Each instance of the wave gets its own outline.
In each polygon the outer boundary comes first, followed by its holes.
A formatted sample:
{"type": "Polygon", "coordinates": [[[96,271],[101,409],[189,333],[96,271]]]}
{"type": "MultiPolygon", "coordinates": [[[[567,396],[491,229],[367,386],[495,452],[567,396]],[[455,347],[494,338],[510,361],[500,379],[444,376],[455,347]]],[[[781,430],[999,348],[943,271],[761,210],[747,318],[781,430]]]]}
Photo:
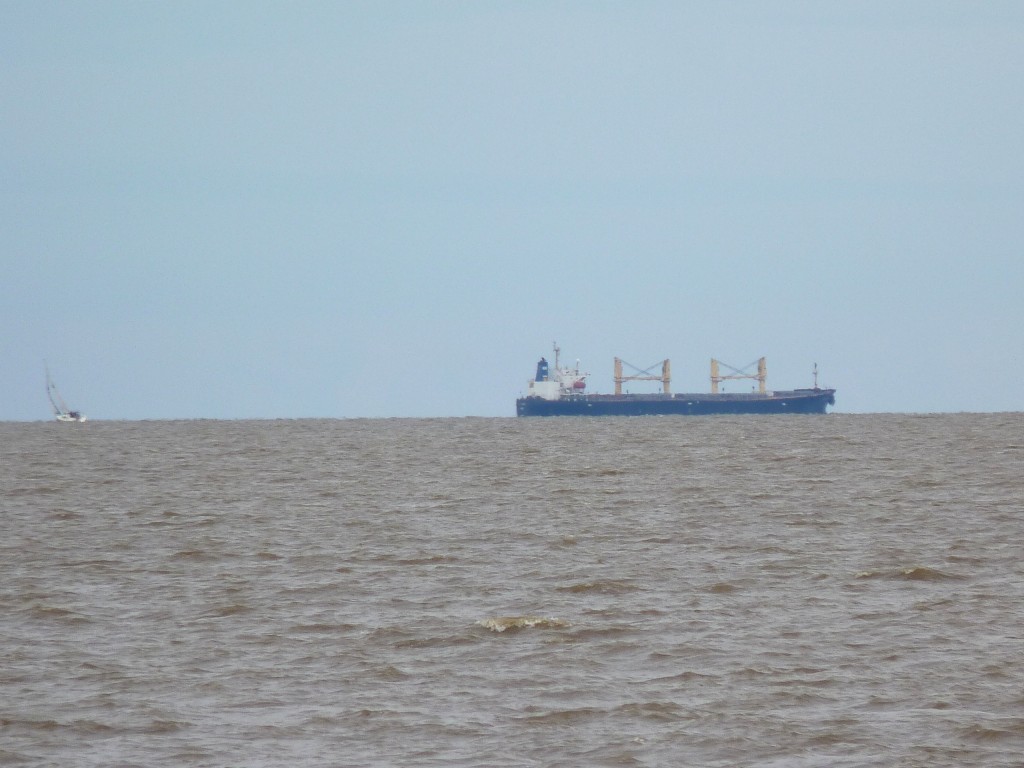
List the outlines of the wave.
{"type": "Polygon", "coordinates": [[[902,569],[900,574],[904,579],[911,580],[931,581],[954,580],[962,579],[963,577],[936,569],[920,566],[902,569]]]}
{"type": "Polygon", "coordinates": [[[529,616],[506,616],[478,620],[476,624],[494,632],[516,631],[529,628],[548,629],[564,629],[570,627],[569,623],[561,619],[551,617],[529,616]]]}
{"type": "Polygon", "coordinates": [[[576,594],[592,593],[605,594],[620,594],[637,591],[638,587],[630,582],[621,580],[600,580],[592,582],[582,582],[562,587],[558,587],[556,591],[565,592],[576,594]]]}
{"type": "Polygon", "coordinates": [[[996,717],[985,723],[976,723],[959,728],[960,738],[970,742],[989,742],[1010,741],[1016,744],[1024,731],[1024,720],[1018,717],[996,717]]]}
{"type": "Polygon", "coordinates": [[[713,594],[729,594],[735,592],[738,588],[736,585],[725,582],[719,582],[708,587],[707,591],[713,594]]]}
{"type": "Polygon", "coordinates": [[[54,606],[36,605],[27,607],[27,612],[33,619],[58,622],[69,624],[85,624],[92,623],[92,619],[74,610],[54,606]]]}
{"type": "Polygon", "coordinates": [[[610,717],[625,717],[648,721],[660,721],[677,722],[683,719],[688,719],[693,716],[680,705],[673,702],[653,701],[651,702],[633,702],[605,708],[592,706],[542,711],[525,715],[520,719],[535,724],[571,725],[587,721],[604,720],[610,717]]]}
{"type": "Polygon", "coordinates": [[[457,563],[458,559],[452,556],[444,555],[426,555],[419,557],[415,557],[395,559],[393,562],[398,565],[429,565],[457,563]]]}
{"type": "MultiPolygon", "coordinates": [[[[154,734],[158,735],[172,733],[184,730],[192,726],[191,722],[166,719],[155,719],[142,723],[121,722],[112,724],[86,718],[80,718],[68,721],[0,718],[0,728],[11,731],[38,732],[63,732],[83,737],[98,736],[104,738],[120,734],[154,734]]],[[[0,764],[8,764],[9,760],[4,759],[5,753],[9,758],[10,754],[0,750],[0,764]]]]}
{"type": "Polygon", "coordinates": [[[876,571],[862,571],[855,574],[856,579],[893,579],[913,581],[932,581],[961,580],[966,577],[957,574],[951,573],[923,566],[913,566],[894,570],[876,571]]]}
{"type": "Polygon", "coordinates": [[[374,673],[377,678],[389,682],[399,681],[407,679],[411,676],[392,665],[386,665],[377,669],[374,673]]]}
{"type": "Polygon", "coordinates": [[[290,632],[300,634],[325,634],[334,635],[352,631],[360,628],[359,625],[344,623],[330,623],[318,622],[320,623],[300,624],[292,625],[289,629],[290,632]]]}

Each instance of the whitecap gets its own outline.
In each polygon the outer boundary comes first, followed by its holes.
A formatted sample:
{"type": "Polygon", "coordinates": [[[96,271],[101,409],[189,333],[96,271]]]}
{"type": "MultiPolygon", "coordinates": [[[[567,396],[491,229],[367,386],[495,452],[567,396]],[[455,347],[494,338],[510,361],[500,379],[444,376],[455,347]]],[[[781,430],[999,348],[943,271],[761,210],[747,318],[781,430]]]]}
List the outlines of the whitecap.
{"type": "Polygon", "coordinates": [[[561,619],[551,617],[529,616],[506,616],[482,619],[475,623],[480,626],[495,632],[503,632],[507,630],[516,630],[528,628],[557,629],[569,628],[569,623],[561,619]]]}

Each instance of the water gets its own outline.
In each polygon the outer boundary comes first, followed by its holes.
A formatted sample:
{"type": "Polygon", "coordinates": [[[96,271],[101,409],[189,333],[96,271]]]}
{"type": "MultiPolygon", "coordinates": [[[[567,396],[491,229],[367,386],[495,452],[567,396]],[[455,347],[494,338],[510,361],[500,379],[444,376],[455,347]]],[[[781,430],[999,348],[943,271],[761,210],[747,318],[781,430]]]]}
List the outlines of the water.
{"type": "Polygon", "coordinates": [[[1024,757],[1024,414],[983,415],[553,419],[0,423],[0,764],[39,766],[1020,766],[1024,757]]]}

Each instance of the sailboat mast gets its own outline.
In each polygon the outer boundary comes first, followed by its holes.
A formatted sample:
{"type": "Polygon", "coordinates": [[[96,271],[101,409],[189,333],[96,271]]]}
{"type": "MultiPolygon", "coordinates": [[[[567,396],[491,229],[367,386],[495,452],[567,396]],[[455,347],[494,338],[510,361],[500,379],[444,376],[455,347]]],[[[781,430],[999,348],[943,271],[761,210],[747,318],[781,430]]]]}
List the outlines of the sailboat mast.
{"type": "Polygon", "coordinates": [[[52,379],[47,365],[44,363],[46,375],[46,382],[47,394],[56,415],[60,416],[69,413],[69,409],[63,400],[52,379]]]}

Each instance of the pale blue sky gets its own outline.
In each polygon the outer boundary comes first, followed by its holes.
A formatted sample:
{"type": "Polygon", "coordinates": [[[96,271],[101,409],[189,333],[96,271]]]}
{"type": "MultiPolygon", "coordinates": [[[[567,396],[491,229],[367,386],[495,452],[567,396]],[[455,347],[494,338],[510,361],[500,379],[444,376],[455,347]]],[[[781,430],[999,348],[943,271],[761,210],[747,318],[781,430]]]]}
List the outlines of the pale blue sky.
{"type": "Polygon", "coordinates": [[[812,363],[837,393],[837,412],[1024,410],[1024,2],[429,2],[0,2],[0,38],[0,421],[50,418],[42,381],[45,358],[67,400],[94,419],[513,415],[515,398],[555,339],[592,374],[591,389],[610,391],[614,355],[643,368],[671,357],[676,391],[706,391],[710,356],[740,366],[767,355],[770,387],[809,386],[812,363]]]}

